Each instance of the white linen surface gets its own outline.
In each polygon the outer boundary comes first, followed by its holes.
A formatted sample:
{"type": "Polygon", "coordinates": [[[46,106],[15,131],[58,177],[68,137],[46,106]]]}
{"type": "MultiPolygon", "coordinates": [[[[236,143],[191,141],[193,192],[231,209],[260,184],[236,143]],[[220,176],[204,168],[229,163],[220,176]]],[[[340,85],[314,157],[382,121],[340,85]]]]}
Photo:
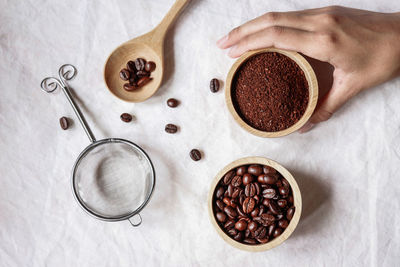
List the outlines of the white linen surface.
{"type": "Polygon", "coordinates": [[[400,160],[400,79],[395,80],[363,93],[351,101],[330,120],[305,135],[295,134],[280,139],[264,139],[250,135],[236,124],[226,108],[223,90],[213,95],[208,88],[209,80],[214,77],[224,80],[233,60],[215,46],[216,40],[234,27],[265,12],[294,10],[337,4],[385,12],[400,11],[400,2],[391,0],[346,1],[310,0],[306,1],[226,0],[193,0],[171,29],[165,44],[166,73],[163,85],[153,97],[141,104],[124,103],[108,92],[102,78],[103,65],[110,52],[122,42],[145,33],[157,25],[172,4],[174,0],[156,1],[78,1],[0,0],[0,27],[0,266],[370,266],[400,266],[400,188],[399,184],[400,160]],[[206,202],[211,181],[219,170],[232,161],[242,157],[256,155],[278,160],[293,173],[302,191],[304,208],[301,220],[294,234],[282,245],[270,251],[258,253],[244,252],[230,246],[219,237],[209,221],[206,202]],[[40,90],[40,81],[47,76],[56,74],[63,63],[72,63],[78,68],[78,77],[69,83],[74,89],[81,107],[97,139],[108,137],[126,138],[140,145],[148,152],[156,167],[157,183],[153,197],[141,214],[144,222],[135,229],[127,221],[108,223],[91,218],[78,206],[71,193],[70,170],[77,156],[89,143],[63,93],[46,94],[40,90]],[[198,162],[192,161],[187,154],[194,146],[204,151],[204,158],[198,162]],[[66,131],[61,131],[58,120],[62,115],[73,119],[74,126],[66,131]],[[181,131],[174,135],[164,133],[164,125],[171,122],[181,126],[181,131]],[[135,114],[136,120],[128,125],[120,121],[119,116],[123,111],[135,114]],[[169,109],[165,103],[170,96],[181,100],[182,104],[176,109],[169,109]]]}

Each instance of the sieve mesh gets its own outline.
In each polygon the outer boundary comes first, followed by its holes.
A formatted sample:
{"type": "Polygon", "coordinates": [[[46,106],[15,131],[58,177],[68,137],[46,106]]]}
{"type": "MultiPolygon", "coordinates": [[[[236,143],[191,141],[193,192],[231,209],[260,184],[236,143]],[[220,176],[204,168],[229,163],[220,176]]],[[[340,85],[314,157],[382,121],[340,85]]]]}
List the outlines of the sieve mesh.
{"type": "Polygon", "coordinates": [[[109,139],[110,141],[102,142],[90,146],[82,153],[75,166],[73,181],[74,191],[78,199],[86,209],[97,216],[108,219],[119,218],[131,215],[145,204],[150,196],[154,185],[154,175],[152,166],[146,155],[139,149],[129,142],[122,140],[109,139]]]}

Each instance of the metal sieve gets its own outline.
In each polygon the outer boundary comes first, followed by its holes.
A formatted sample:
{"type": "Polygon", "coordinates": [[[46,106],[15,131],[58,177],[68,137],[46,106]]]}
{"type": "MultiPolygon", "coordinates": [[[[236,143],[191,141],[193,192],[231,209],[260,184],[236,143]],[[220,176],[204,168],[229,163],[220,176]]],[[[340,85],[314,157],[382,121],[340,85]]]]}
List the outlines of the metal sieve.
{"type": "Polygon", "coordinates": [[[60,86],[72,107],[91,143],[79,155],[73,167],[71,179],[74,196],[81,207],[89,214],[98,219],[106,221],[114,221],[129,220],[133,227],[141,224],[142,219],[139,213],[146,205],[150,199],[155,185],[155,171],[152,163],[148,155],[137,145],[128,140],[117,138],[109,138],[100,140],[96,140],[83,115],[73,99],[67,81],[72,79],[77,75],[77,70],[73,65],[65,64],[59,68],[59,79],[53,77],[45,78],[41,83],[41,88],[48,93],[52,93],[60,86]]]}

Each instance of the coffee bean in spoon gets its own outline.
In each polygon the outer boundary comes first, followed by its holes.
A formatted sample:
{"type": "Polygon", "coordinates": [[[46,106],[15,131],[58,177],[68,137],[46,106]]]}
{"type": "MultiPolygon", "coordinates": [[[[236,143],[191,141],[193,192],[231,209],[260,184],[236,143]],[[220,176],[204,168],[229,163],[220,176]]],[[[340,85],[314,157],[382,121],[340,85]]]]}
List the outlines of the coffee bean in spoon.
{"type": "Polygon", "coordinates": [[[132,121],[132,115],[131,115],[128,113],[122,113],[120,116],[121,120],[124,122],[128,123],[132,121]]]}
{"type": "Polygon", "coordinates": [[[133,61],[128,61],[126,66],[129,71],[135,73],[137,70],[135,64],[135,62],[133,61]]]}
{"type": "Polygon", "coordinates": [[[167,124],[165,127],[165,131],[168,133],[173,134],[177,132],[178,128],[176,125],[172,124],[167,124]]]}
{"type": "Polygon", "coordinates": [[[197,161],[199,161],[201,158],[201,154],[199,150],[197,149],[192,149],[190,152],[190,156],[192,160],[197,161]]]}
{"type": "Polygon", "coordinates": [[[145,66],[145,70],[148,72],[153,72],[155,70],[156,66],[156,64],[152,61],[148,61],[150,62],[147,62],[145,66]]]}
{"type": "Polygon", "coordinates": [[[120,78],[125,81],[129,80],[130,76],[130,72],[126,69],[122,69],[120,72],[120,78]]]}
{"type": "Polygon", "coordinates": [[[153,79],[147,76],[144,77],[140,78],[137,83],[137,86],[140,87],[141,87],[145,85],[153,79]]]}
{"type": "Polygon", "coordinates": [[[214,78],[210,81],[210,88],[211,92],[215,93],[218,92],[219,88],[219,83],[218,79],[214,78]]]}
{"type": "Polygon", "coordinates": [[[69,122],[67,118],[63,116],[64,117],[62,117],[59,119],[60,125],[63,130],[67,130],[69,127],[69,122]]]}
{"type": "Polygon", "coordinates": [[[133,84],[127,83],[125,83],[123,87],[126,91],[133,91],[137,89],[138,89],[138,85],[137,87],[133,82],[133,84]]]}
{"type": "Polygon", "coordinates": [[[175,99],[175,98],[171,98],[167,100],[167,105],[172,108],[174,108],[178,106],[179,104],[178,100],[175,99]]]}
{"type": "Polygon", "coordinates": [[[146,62],[146,60],[142,58],[137,58],[135,61],[135,67],[137,71],[141,71],[144,70],[146,62]]]}

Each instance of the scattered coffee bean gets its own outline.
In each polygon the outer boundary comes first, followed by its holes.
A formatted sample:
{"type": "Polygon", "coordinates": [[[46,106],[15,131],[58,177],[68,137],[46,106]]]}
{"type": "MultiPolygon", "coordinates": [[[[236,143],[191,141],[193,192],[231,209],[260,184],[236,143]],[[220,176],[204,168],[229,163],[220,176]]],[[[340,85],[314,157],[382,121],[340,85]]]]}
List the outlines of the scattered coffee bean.
{"type": "Polygon", "coordinates": [[[210,81],[210,88],[211,92],[215,93],[218,92],[219,88],[219,83],[218,79],[214,78],[210,81]]]}
{"type": "Polygon", "coordinates": [[[214,213],[219,225],[230,237],[239,242],[247,244],[264,244],[272,240],[283,233],[288,226],[295,212],[295,208],[293,205],[293,194],[289,182],[281,176],[281,174],[271,167],[254,164],[249,166],[240,166],[227,172],[221,179],[215,191],[213,198],[213,205],[214,213]],[[222,217],[219,213],[223,213],[225,218],[222,217]]]}
{"type": "Polygon", "coordinates": [[[165,127],[165,131],[168,133],[173,134],[177,132],[178,128],[176,125],[172,124],[167,124],[165,127]]]}
{"type": "Polygon", "coordinates": [[[196,149],[192,149],[190,152],[190,156],[192,160],[197,161],[199,161],[201,159],[201,155],[200,151],[196,149]]]}
{"type": "Polygon", "coordinates": [[[120,72],[120,78],[125,81],[129,80],[130,76],[130,72],[126,69],[122,69],[120,72]]]}
{"type": "Polygon", "coordinates": [[[171,98],[167,100],[167,105],[172,108],[173,108],[177,107],[179,103],[178,100],[174,99],[175,98],[171,98]]]}
{"type": "Polygon", "coordinates": [[[145,77],[149,77],[150,75],[150,73],[143,70],[144,71],[139,71],[135,74],[140,78],[145,77]]]}
{"type": "Polygon", "coordinates": [[[150,62],[147,62],[145,66],[145,70],[148,72],[153,72],[155,70],[156,66],[156,64],[152,61],[148,61],[150,62]]]}
{"type": "Polygon", "coordinates": [[[67,118],[65,117],[61,117],[59,120],[60,125],[63,130],[67,130],[69,127],[69,122],[67,118]]]}
{"type": "Polygon", "coordinates": [[[132,121],[132,115],[131,115],[127,113],[122,113],[120,116],[121,120],[124,122],[128,123],[132,121]]]}

